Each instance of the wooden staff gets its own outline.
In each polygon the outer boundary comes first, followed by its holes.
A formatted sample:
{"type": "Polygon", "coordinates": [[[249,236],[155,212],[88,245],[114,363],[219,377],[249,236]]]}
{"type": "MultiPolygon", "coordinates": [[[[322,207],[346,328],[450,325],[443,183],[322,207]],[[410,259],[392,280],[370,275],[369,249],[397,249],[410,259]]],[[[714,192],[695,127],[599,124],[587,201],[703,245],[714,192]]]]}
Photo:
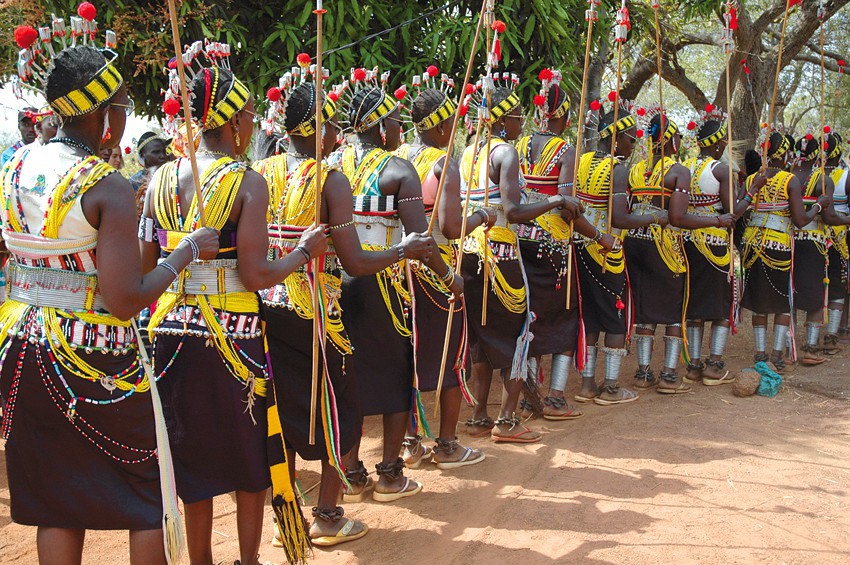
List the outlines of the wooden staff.
{"type": "MultiPolygon", "coordinates": [[[[617,56],[616,97],[614,103],[614,114],[612,123],[614,130],[612,134],[610,161],[609,189],[607,211],[607,232],[609,235],[613,234],[613,193],[614,179],[615,157],[618,133],[617,123],[619,119],[622,57],[622,48],[627,38],[628,28],[628,13],[626,9],[626,1],[622,0],[621,7],[617,14],[617,19],[615,25],[615,41],[617,44],[617,56]]],[[[602,269],[604,274],[607,269],[607,260],[603,262],[602,269]]]]}
{"type": "MultiPolygon", "coordinates": [[[[321,207],[323,143],[322,126],[324,100],[322,96],[323,92],[323,69],[322,48],[323,38],[322,25],[323,15],[327,12],[323,7],[323,0],[317,0],[317,8],[314,12],[317,24],[316,59],[316,69],[314,74],[315,88],[315,150],[316,170],[314,179],[315,193],[314,218],[313,227],[318,226],[320,222],[321,207]]],[[[315,445],[316,406],[318,393],[319,371],[319,356],[320,342],[323,338],[324,324],[319,324],[319,316],[323,315],[319,306],[320,265],[318,256],[312,260],[313,279],[312,284],[313,324],[312,366],[310,425],[309,434],[309,445],[315,445]]]]}
{"type": "MultiPolygon", "coordinates": [[[[484,97],[488,111],[485,164],[484,207],[489,206],[490,160],[492,133],[492,95],[489,80],[485,80],[484,87],[484,97]]],[[[487,325],[487,312],[490,272],[489,254],[490,254],[488,233],[485,231],[483,254],[484,258],[483,275],[483,290],[481,323],[482,327],[487,325]]],[[[489,59],[492,46],[492,13],[488,11],[488,20],[486,50],[489,59]]],[[[491,76],[492,70],[488,62],[486,66],[488,76],[491,76]]],[[[474,166],[472,175],[476,174],[474,166]]],[[[474,147],[477,150],[477,143],[474,147]]],[[[477,180],[480,181],[480,175],[477,180]]]]}
{"type": "Polygon", "coordinates": [[[774,116],[775,106],[778,90],[778,84],[781,68],[782,57],[787,26],[787,22],[792,0],[787,0],[783,18],[777,61],[775,76],[775,82],[768,116],[766,133],[762,150],[762,171],[767,168],[767,156],[774,116]]]}
{"type": "MultiPolygon", "coordinates": [[[[206,224],[203,196],[201,189],[200,176],[195,153],[194,138],[195,133],[192,118],[181,45],[178,28],[177,14],[175,0],[168,0],[173,42],[176,58],[184,117],[187,128],[187,146],[193,177],[200,225],[205,228],[206,224]]],[[[199,135],[204,124],[199,124],[199,135]]]]}
{"type": "MultiPolygon", "coordinates": [[[[664,156],[666,125],[667,119],[664,107],[663,98],[663,88],[660,37],[660,26],[658,14],[660,7],[660,0],[652,0],[652,6],[654,18],[656,45],[657,72],[658,84],[659,110],[660,138],[660,149],[661,175],[660,179],[661,189],[661,208],[665,210],[665,191],[664,182],[665,178],[664,165],[665,154],[664,156]]],[[[649,163],[650,170],[654,170],[654,163],[649,163]]]]}
{"type": "MultiPolygon", "coordinates": [[[[730,71],[731,61],[734,52],[732,35],[733,31],[730,26],[731,18],[732,1],[728,5],[725,30],[726,66],[726,73],[727,127],[727,140],[728,162],[729,185],[728,204],[730,213],[734,213],[735,207],[735,178],[733,168],[733,138],[732,101],[731,97],[732,91],[730,79],[731,73],[730,71]]],[[[734,264],[732,251],[734,244],[734,224],[729,228],[728,243],[730,254],[729,275],[731,281],[734,276],[734,264]]]]}
{"type": "Polygon", "coordinates": [[[820,37],[820,59],[821,81],[820,89],[821,99],[820,117],[821,119],[821,136],[820,141],[821,145],[820,150],[820,158],[821,180],[822,194],[825,194],[826,186],[826,151],[825,145],[826,141],[825,106],[825,52],[824,54],[825,32],[824,28],[825,10],[823,0],[820,0],[819,4],[818,13],[820,37]]]}
{"type": "MultiPolygon", "coordinates": [[[[448,162],[461,117],[459,111],[454,118],[449,140],[444,169],[444,174],[441,174],[435,198],[435,202],[427,234],[432,234],[438,214],[439,204],[448,175],[446,173],[448,162]]],[[[443,348],[436,392],[435,413],[439,413],[440,399],[443,382],[443,377],[447,360],[456,302],[452,301],[449,308],[443,348]]],[[[473,65],[488,0],[483,0],[472,48],[468,61],[465,77],[460,93],[461,104],[466,96],[466,89],[470,82],[473,65]]],[[[469,204],[469,194],[472,183],[467,183],[466,199],[464,203],[461,230],[461,238],[456,257],[455,264],[459,272],[462,255],[463,236],[467,228],[467,216],[469,204]]],[[[481,125],[479,121],[473,149],[477,146],[481,125]]]]}
{"type": "MultiPolygon", "coordinates": [[[[581,157],[584,136],[585,108],[587,89],[587,79],[594,22],[599,19],[596,10],[599,0],[588,0],[589,8],[584,15],[588,24],[581,90],[580,101],[578,112],[579,122],[577,126],[573,180],[573,189],[574,189],[581,157]]],[[[571,300],[572,256],[573,245],[571,240],[567,246],[566,301],[565,307],[569,309],[571,300]]],[[[569,224],[570,233],[572,233],[574,222],[572,219],[569,224]]]]}

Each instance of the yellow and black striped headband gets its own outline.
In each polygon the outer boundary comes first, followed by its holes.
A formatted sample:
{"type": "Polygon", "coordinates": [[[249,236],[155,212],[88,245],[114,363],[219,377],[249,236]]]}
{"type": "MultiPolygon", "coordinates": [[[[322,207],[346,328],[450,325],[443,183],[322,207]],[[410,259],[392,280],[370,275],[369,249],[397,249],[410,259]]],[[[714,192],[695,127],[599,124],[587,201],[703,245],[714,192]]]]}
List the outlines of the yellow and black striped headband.
{"type": "MultiPolygon", "coordinates": [[[[245,107],[250,96],[250,92],[246,86],[234,76],[230,87],[225,95],[212,107],[207,110],[203,124],[203,130],[212,130],[221,127],[237,113],[245,107]]],[[[215,100],[216,93],[220,80],[220,71],[218,67],[214,67],[215,76],[212,77],[209,101],[215,100]]]]}
{"type": "Polygon", "coordinates": [[[391,96],[385,92],[382,92],[383,97],[376,107],[369,112],[366,116],[359,121],[359,124],[352,124],[353,128],[356,133],[363,133],[375,125],[388,116],[399,106],[399,102],[391,96]]]}
{"type": "MultiPolygon", "coordinates": [[[[314,106],[312,103],[309,112],[308,110],[307,116],[303,122],[294,128],[288,131],[289,134],[304,137],[308,137],[312,135],[316,132],[315,125],[315,117],[313,111],[314,106]]],[[[322,117],[323,123],[331,120],[336,114],[336,103],[327,96],[325,99],[322,110],[322,117]]]]}
{"type": "Polygon", "coordinates": [[[559,119],[568,115],[570,108],[570,102],[569,97],[566,97],[563,103],[550,113],[549,119],[559,119]]]}
{"type": "Polygon", "coordinates": [[[727,130],[727,123],[723,122],[718,130],[714,133],[704,138],[698,138],[698,145],[701,147],[708,147],[715,144],[721,140],[726,136],[727,130]]]}
{"type": "Polygon", "coordinates": [[[677,125],[673,122],[665,118],[664,118],[667,122],[667,126],[664,133],[664,141],[668,141],[673,138],[674,135],[679,132],[677,125]]]}
{"type": "Polygon", "coordinates": [[[829,134],[830,139],[835,139],[835,145],[832,149],[827,155],[827,159],[834,159],[840,157],[842,154],[842,139],[840,135],[836,133],[829,134]]]}
{"type": "Polygon", "coordinates": [[[86,85],[50,102],[50,106],[60,115],[67,118],[84,115],[93,111],[112,98],[124,82],[122,77],[113,64],[117,57],[116,53],[110,50],[104,50],[103,54],[107,57],[107,61],[104,65],[86,85]]]}
{"type": "Polygon", "coordinates": [[[427,131],[435,127],[442,122],[448,119],[456,112],[457,108],[454,102],[444,93],[444,100],[438,108],[424,119],[414,125],[417,132],[427,131]]]}
{"type": "Polygon", "coordinates": [[[518,96],[514,91],[507,98],[491,109],[491,116],[493,121],[498,120],[520,104],[520,100],[518,96]]]}
{"type": "Polygon", "coordinates": [[[609,137],[614,133],[615,129],[618,133],[626,130],[636,125],[636,121],[633,115],[628,115],[609,125],[599,132],[600,139],[605,139],[609,137]]]}
{"type": "Polygon", "coordinates": [[[771,150],[772,148],[772,143],[768,140],[768,146],[769,152],[768,156],[772,159],[777,159],[783,156],[790,148],[792,143],[790,139],[785,135],[778,132],[775,132],[782,138],[775,150],[771,150]]]}

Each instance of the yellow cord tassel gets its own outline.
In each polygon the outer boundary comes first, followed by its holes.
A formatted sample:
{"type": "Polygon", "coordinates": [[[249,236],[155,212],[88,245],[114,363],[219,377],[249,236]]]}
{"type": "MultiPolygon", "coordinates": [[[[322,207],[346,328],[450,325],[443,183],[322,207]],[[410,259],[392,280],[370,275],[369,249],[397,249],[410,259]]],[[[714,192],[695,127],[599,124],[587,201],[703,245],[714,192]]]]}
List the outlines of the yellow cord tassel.
{"type": "Polygon", "coordinates": [[[517,288],[512,287],[506,280],[499,267],[490,245],[507,244],[515,247],[517,243],[516,234],[508,228],[495,226],[489,229],[489,237],[480,226],[471,233],[464,246],[466,252],[475,253],[483,260],[489,261],[492,286],[494,292],[504,307],[509,311],[513,313],[521,314],[526,312],[526,290],[524,286],[517,288]]]}

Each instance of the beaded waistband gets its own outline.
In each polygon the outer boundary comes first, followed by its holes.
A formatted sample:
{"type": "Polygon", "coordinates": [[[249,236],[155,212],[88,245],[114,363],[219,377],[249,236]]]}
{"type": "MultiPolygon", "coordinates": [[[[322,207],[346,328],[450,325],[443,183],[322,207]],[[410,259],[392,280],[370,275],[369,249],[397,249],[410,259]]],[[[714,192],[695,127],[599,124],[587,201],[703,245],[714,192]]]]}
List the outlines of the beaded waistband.
{"type": "Polygon", "coordinates": [[[753,212],[748,223],[748,227],[764,228],[790,234],[793,229],[792,220],[788,217],[770,213],[760,212],[753,212]]]}
{"type": "Polygon", "coordinates": [[[12,262],[8,265],[7,282],[10,299],[38,307],[49,307],[63,310],[94,311],[106,312],[105,304],[99,290],[97,273],[84,273],[41,267],[27,266],[12,262]]]}
{"type": "Polygon", "coordinates": [[[239,276],[237,259],[219,259],[215,260],[191,263],[181,275],[169,286],[169,291],[179,294],[192,295],[220,295],[238,292],[247,292],[239,276]]]}

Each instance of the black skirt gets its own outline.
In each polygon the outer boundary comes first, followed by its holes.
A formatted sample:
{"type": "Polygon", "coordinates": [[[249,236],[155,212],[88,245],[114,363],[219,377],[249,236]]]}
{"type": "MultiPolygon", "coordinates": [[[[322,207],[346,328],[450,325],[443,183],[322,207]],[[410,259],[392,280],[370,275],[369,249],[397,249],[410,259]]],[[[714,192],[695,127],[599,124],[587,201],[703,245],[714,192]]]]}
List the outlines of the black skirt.
{"type": "MultiPolygon", "coordinates": [[[[729,277],[728,268],[722,269],[718,267],[702,254],[692,242],[686,240],[685,249],[688,261],[689,277],[689,287],[687,311],[687,319],[708,321],[729,320],[731,315],[733,288],[729,277]]],[[[708,245],[714,254],[720,256],[726,252],[727,246],[708,245]]]]}
{"type": "Polygon", "coordinates": [[[558,251],[546,249],[540,242],[523,239],[519,239],[521,255],[527,279],[531,310],[534,316],[533,335],[529,348],[529,357],[571,352],[575,350],[578,332],[577,285],[574,270],[569,310],[566,306],[566,275],[559,272],[567,259],[558,251]]]}
{"type": "MultiPolygon", "coordinates": [[[[482,265],[479,273],[479,258],[477,254],[463,253],[461,269],[464,280],[464,291],[470,337],[470,353],[473,363],[486,362],[494,369],[511,368],[518,339],[522,333],[527,313],[512,313],[504,307],[492,289],[492,284],[488,284],[487,321],[485,326],[481,325],[483,308],[484,270],[482,265]]],[[[507,283],[514,288],[520,288],[524,286],[519,260],[504,260],[499,262],[499,268],[507,283]]]]}
{"type": "MultiPolygon", "coordinates": [[[[790,312],[788,293],[789,289],[790,271],[774,270],[765,265],[760,257],[745,272],[741,306],[759,315],[774,314],[785,314],[790,312]]],[[[775,261],[788,261],[791,257],[791,252],[771,249],[764,249],[762,252],[775,261]]],[[[742,257],[742,264],[748,263],[747,247],[744,247],[745,253],[742,257]]]]}
{"type": "Polygon", "coordinates": [[[794,309],[810,312],[821,310],[824,306],[825,289],[824,280],[827,276],[826,258],[820,251],[816,242],[805,240],[795,240],[794,245],[794,309]]]}
{"type": "MultiPolygon", "coordinates": [[[[322,434],[321,381],[317,390],[316,416],[316,441],[314,445],[309,444],[310,415],[311,410],[313,322],[302,318],[287,308],[266,308],[266,330],[279,415],[286,444],[304,460],[328,460],[328,454],[322,434]]],[[[345,359],[327,336],[325,356],[336,405],[340,450],[342,456],[353,447],[360,435],[354,375],[346,374],[345,359]]],[[[323,356],[320,349],[319,362],[319,379],[323,376],[323,356]]]]}
{"type": "MultiPolygon", "coordinates": [[[[417,330],[417,371],[420,391],[435,391],[439,383],[439,372],[442,359],[449,307],[448,297],[414,274],[413,278],[416,303],[416,313],[415,322],[417,330]]],[[[451,388],[459,386],[467,361],[466,357],[467,353],[464,341],[465,304],[460,303],[454,311],[445,367],[443,373],[442,388],[451,388]]]]}
{"type": "MultiPolygon", "coordinates": [[[[355,351],[349,364],[357,380],[356,395],[359,411],[362,416],[406,412],[411,409],[413,394],[413,348],[411,338],[400,335],[396,329],[383,298],[375,275],[356,277],[343,275],[341,306],[343,311],[343,322],[355,351]]],[[[390,303],[398,319],[406,321],[408,316],[394,288],[388,284],[387,289],[390,303]]]]}
{"type": "Polygon", "coordinates": [[[828,270],[829,280],[828,297],[829,301],[841,302],[847,297],[848,291],[848,267],[847,260],[842,257],[841,253],[833,246],[829,247],[829,253],[828,257],[829,261],[828,270]]]}
{"type": "MultiPolygon", "coordinates": [[[[15,338],[10,345],[0,373],[0,392],[9,433],[5,448],[12,520],[17,523],[41,527],[106,530],[149,530],[161,528],[162,506],[157,458],[154,417],[149,393],[135,393],[123,400],[109,405],[95,405],[79,401],[73,423],[66,415],[70,397],[48,356],[46,347],[15,338]],[[25,351],[19,379],[14,378],[21,350],[25,351]],[[45,368],[43,376],[38,364],[45,368]]],[[[76,395],[101,400],[120,397],[124,393],[118,389],[109,392],[99,384],[65,373],[64,378],[76,395]]],[[[129,367],[135,358],[135,354],[117,357],[94,353],[79,355],[85,362],[108,374],[114,375],[129,367]]]]}
{"type": "Polygon", "coordinates": [[[633,298],[635,324],[681,324],[684,316],[684,302],[686,279],[686,274],[675,274],[667,267],[659,253],[654,241],[627,236],[624,241],[626,261],[633,298]]]}
{"type": "MultiPolygon", "coordinates": [[[[231,374],[215,348],[208,347],[203,337],[158,334],[153,339],[155,374],[161,373],[173,357],[173,362],[158,382],[169,433],[178,495],[186,504],[202,501],[218,495],[235,491],[260,492],[271,485],[266,451],[267,431],[267,414],[265,397],[256,396],[252,412],[247,411],[247,393],[245,384],[231,374]]],[[[238,347],[256,364],[265,367],[263,338],[235,339],[238,347]]],[[[182,330],[182,324],[165,321],[158,328],[182,330]]],[[[248,361],[244,361],[257,378],[263,378],[262,370],[248,361]]]]}
{"type": "Polygon", "coordinates": [[[625,335],[627,331],[626,311],[616,309],[617,297],[621,299],[624,305],[628,302],[628,290],[627,274],[625,270],[620,273],[614,273],[609,270],[602,272],[602,268],[590,255],[584,246],[576,246],[576,269],[579,279],[581,302],[581,318],[587,333],[594,334],[602,332],[613,335],[625,335]]]}

